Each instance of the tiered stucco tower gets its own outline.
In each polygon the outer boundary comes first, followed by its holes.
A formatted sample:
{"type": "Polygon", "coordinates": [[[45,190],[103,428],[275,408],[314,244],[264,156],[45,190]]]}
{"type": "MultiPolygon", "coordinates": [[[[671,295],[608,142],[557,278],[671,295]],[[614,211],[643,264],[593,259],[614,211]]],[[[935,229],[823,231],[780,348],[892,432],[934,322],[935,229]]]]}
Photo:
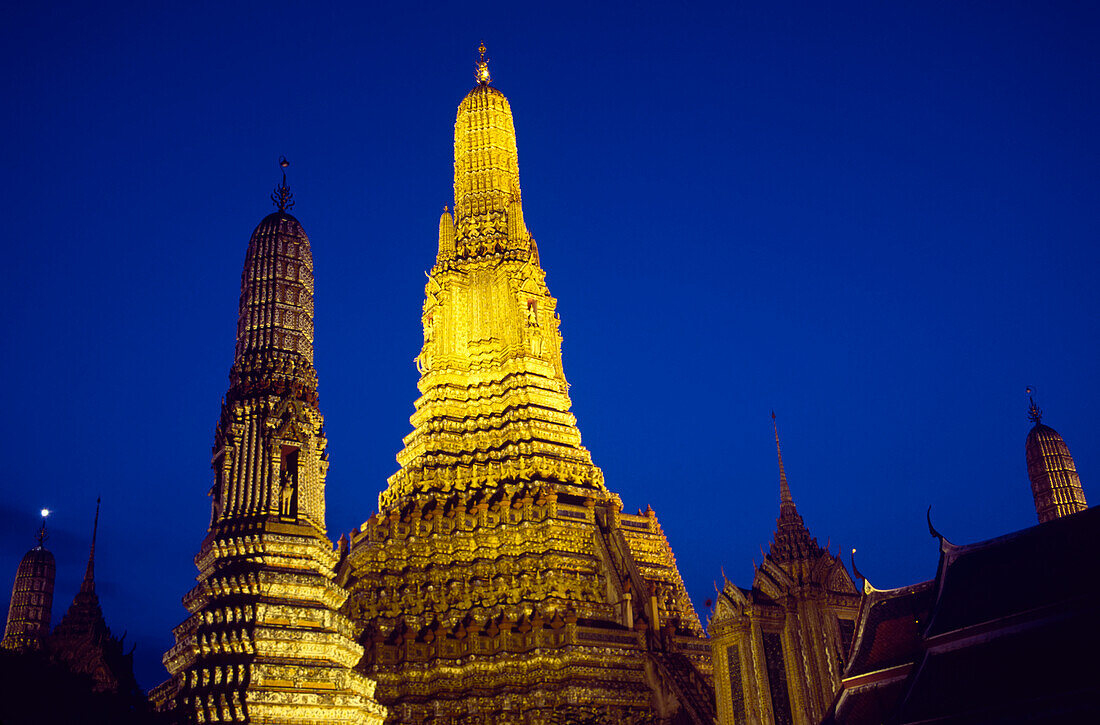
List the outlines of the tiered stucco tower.
{"type": "Polygon", "coordinates": [[[1035,424],[1027,436],[1025,447],[1027,467],[1038,521],[1042,523],[1085,510],[1088,506],[1074,461],[1067,445],[1061,435],[1041,422],[1042,412],[1031,398],[1028,418],[1035,424]]]}
{"type": "Polygon", "coordinates": [[[13,586],[4,634],[0,646],[5,649],[20,651],[41,649],[50,631],[52,606],[56,569],[54,555],[44,547],[48,537],[45,518],[49,512],[44,510],[42,523],[37,535],[37,545],[26,553],[18,566],[13,586]]]}
{"type": "Polygon", "coordinates": [[[396,472],[379,498],[379,512],[352,533],[350,553],[341,568],[341,583],[352,592],[344,610],[363,627],[363,670],[378,681],[378,699],[389,707],[392,723],[549,723],[597,714],[617,723],[656,716],[657,721],[706,721],[713,696],[707,683],[708,649],[668,543],[653,512],[628,515],[581,443],[564,376],[556,300],[549,294],[536,246],[523,217],[513,116],[507,98],[491,85],[483,47],[475,86],[460,103],[454,128],[454,213],[445,210],[440,219],[437,257],[426,286],[418,398],[396,472]]]}
{"type": "Polygon", "coordinates": [[[183,599],[191,616],[175,629],[176,644],[163,658],[172,678],[151,695],[161,709],[173,711],[178,722],[241,722],[290,725],[382,722],[386,711],[372,699],[374,683],[353,669],[362,655],[350,622],[338,611],[348,594],[333,582],[337,556],[326,534],[324,486],[328,464],[313,361],[313,266],[309,240],[298,221],[286,211],[293,203],[284,178],[273,197],[279,210],[263,219],[250,237],[242,278],[235,358],[213,445],[212,512],[208,532],[195,559],[199,572],[198,583],[183,599]]]}

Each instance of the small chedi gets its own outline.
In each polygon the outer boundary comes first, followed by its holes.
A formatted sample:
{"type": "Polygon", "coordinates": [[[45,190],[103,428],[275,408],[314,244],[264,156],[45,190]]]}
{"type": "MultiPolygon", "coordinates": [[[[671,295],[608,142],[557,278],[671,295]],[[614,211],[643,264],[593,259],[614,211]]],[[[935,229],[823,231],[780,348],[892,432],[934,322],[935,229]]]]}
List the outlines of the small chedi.
{"type": "Polygon", "coordinates": [[[418,398],[396,471],[379,497],[379,511],[351,534],[349,551],[339,570],[339,584],[351,593],[342,611],[362,629],[363,671],[378,682],[377,694],[394,723],[713,722],[713,694],[709,682],[709,647],[654,511],[628,515],[581,443],[563,369],[558,313],[523,214],[513,117],[508,99],[492,85],[482,45],[475,86],[460,103],[454,127],[454,210],[440,216],[437,256],[426,286],[418,398]]]}
{"type": "Polygon", "coordinates": [[[183,599],[191,615],[175,629],[176,644],[163,658],[171,677],[150,695],[155,704],[173,723],[243,722],[288,725],[381,723],[386,711],[372,698],[374,683],[354,669],[362,655],[351,622],[338,611],[348,594],[333,582],[337,555],[326,535],[324,486],[328,463],[313,360],[313,268],[310,243],[298,220],[287,212],[293,205],[284,170],[283,181],[272,196],[278,210],[264,218],[251,235],[242,276],[235,356],[213,446],[214,477],[210,525],[195,561],[199,571],[198,583],[183,599]]]}
{"type": "Polygon", "coordinates": [[[1029,418],[1034,424],[1026,439],[1025,450],[1027,470],[1031,485],[1038,521],[1042,523],[1085,510],[1088,507],[1076,466],[1065,441],[1055,430],[1041,423],[1042,411],[1035,403],[1029,387],[1029,418]]]}
{"type": "Polygon", "coordinates": [[[776,424],[775,431],[780,483],[780,513],[773,541],[756,572],[751,589],[743,589],[727,581],[718,596],[709,624],[719,721],[723,725],[748,722],[807,725],[819,722],[827,711],[839,684],[854,630],[860,595],[839,557],[822,548],[807,529],[796,508],[786,476],[776,424]]]}
{"type": "Polygon", "coordinates": [[[47,510],[43,510],[43,520],[36,537],[37,545],[28,551],[21,560],[16,572],[3,638],[0,642],[0,648],[16,651],[41,650],[49,634],[56,569],[55,557],[45,546],[48,535],[46,524],[47,510]]]}

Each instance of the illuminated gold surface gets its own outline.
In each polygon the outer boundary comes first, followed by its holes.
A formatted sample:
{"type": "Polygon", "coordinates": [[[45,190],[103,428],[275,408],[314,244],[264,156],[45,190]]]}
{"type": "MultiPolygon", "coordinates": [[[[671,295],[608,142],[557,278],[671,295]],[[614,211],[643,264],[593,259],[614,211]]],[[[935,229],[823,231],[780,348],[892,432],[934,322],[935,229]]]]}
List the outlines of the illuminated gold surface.
{"type": "Polygon", "coordinates": [[[380,511],[353,532],[339,582],[352,593],[343,610],[362,628],[363,670],[378,681],[378,698],[390,708],[390,723],[555,722],[594,706],[616,723],[669,714],[680,706],[666,677],[674,663],[693,662],[705,681],[710,651],[655,513],[626,514],[581,442],[562,365],[560,321],[522,211],[515,130],[508,99],[489,84],[484,59],[478,66],[479,83],[458,107],[454,136],[454,212],[440,216],[437,258],[426,285],[423,312],[424,344],[417,359],[420,395],[398,461],[400,466],[379,498],[380,511]]]}
{"type": "Polygon", "coordinates": [[[1054,429],[1037,422],[1028,436],[1025,448],[1028,474],[1030,480],[1038,519],[1041,523],[1085,510],[1088,506],[1074,461],[1064,440],[1054,429]]]}
{"type": "Polygon", "coordinates": [[[199,571],[198,583],[183,599],[190,616],[174,630],[176,645],[163,657],[171,678],[149,695],[156,705],[179,722],[240,722],[282,724],[383,722],[386,710],[373,699],[374,683],[355,670],[364,650],[355,641],[353,624],[339,611],[348,593],[333,582],[337,556],[324,531],[324,484],[328,466],[313,365],[313,279],[309,241],[295,218],[282,212],[266,217],[251,237],[243,276],[235,360],[214,441],[211,524],[195,561],[199,571]]]}

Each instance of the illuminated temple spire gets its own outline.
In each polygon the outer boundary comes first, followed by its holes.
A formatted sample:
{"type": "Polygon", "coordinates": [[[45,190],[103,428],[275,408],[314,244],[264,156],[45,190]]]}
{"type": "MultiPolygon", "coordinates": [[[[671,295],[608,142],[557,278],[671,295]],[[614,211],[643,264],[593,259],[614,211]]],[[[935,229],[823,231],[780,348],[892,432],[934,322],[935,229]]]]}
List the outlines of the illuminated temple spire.
{"type": "Polygon", "coordinates": [[[445,209],[440,218],[437,257],[427,284],[423,313],[424,345],[417,359],[421,395],[411,420],[414,427],[397,459],[401,467],[379,500],[385,510],[401,498],[421,489],[461,490],[498,477],[529,480],[535,473],[572,491],[609,496],[576,427],[561,359],[561,339],[555,299],[549,293],[535,244],[524,221],[519,180],[518,156],[512,112],[506,96],[490,84],[483,44],[478,63],[478,83],[459,104],[454,127],[454,214],[445,209]]]}
{"type": "Polygon", "coordinates": [[[597,712],[609,722],[667,721],[674,709],[713,708],[713,695],[697,668],[709,669],[702,629],[654,511],[627,514],[581,442],[562,362],[560,320],[523,213],[514,122],[508,99],[491,84],[483,46],[479,47],[476,84],[459,103],[454,125],[454,206],[439,217],[436,259],[427,280],[422,311],[423,345],[417,359],[419,395],[397,461],[399,466],[379,498],[379,511],[354,531],[338,581],[352,593],[344,609],[361,625],[366,652],[360,668],[378,681],[378,699],[390,709],[392,723],[522,723],[583,722],[597,712]]]}
{"type": "Polygon", "coordinates": [[[381,723],[385,712],[373,699],[374,683],[353,670],[363,651],[354,640],[352,625],[338,610],[348,594],[333,583],[337,555],[326,535],[324,486],[328,463],[313,360],[313,264],[309,240],[297,219],[285,211],[293,205],[286,179],[286,159],[280,159],[284,179],[271,198],[278,210],[263,219],[251,235],[243,269],[234,361],[213,444],[210,528],[194,561],[199,569],[198,583],[183,599],[191,615],[175,629],[176,644],[163,658],[171,678],[150,694],[154,704],[176,722],[329,723],[333,725],[381,723]]]}
{"type": "Polygon", "coordinates": [[[1027,437],[1025,446],[1026,460],[1038,520],[1042,523],[1087,509],[1087,504],[1075,463],[1063,438],[1053,429],[1041,423],[1043,413],[1036,404],[1032,396],[1032,388],[1027,388],[1030,406],[1028,416],[1034,425],[1027,437]]]}
{"type": "Polygon", "coordinates": [[[26,553],[18,565],[12,591],[5,629],[0,648],[14,650],[40,649],[49,633],[56,566],[53,554],[44,547],[48,537],[46,523],[49,511],[43,508],[41,525],[36,535],[37,545],[26,553]]]}
{"type": "Polygon", "coordinates": [[[790,562],[798,560],[807,560],[820,556],[823,550],[805,526],[804,522],[795,505],[786,476],[780,445],[776,416],[773,410],[772,415],[777,451],[780,479],[780,515],[777,521],[777,528],[770,549],[770,556],[780,562],[790,562]]]}

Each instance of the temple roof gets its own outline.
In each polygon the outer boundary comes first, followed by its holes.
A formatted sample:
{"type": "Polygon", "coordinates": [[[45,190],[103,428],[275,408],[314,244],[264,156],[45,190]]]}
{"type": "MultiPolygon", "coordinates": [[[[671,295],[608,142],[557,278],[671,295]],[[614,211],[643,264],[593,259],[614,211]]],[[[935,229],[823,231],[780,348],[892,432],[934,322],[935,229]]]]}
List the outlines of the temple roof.
{"type": "Polygon", "coordinates": [[[91,676],[96,691],[131,692],[137,687],[132,671],[132,652],[124,655],[122,639],[114,637],[106,623],[95,588],[94,563],[99,510],[98,500],[90,552],[85,574],[81,587],[60,623],[55,627],[48,640],[48,648],[52,656],[66,664],[72,671],[91,676]]]}
{"type": "Polygon", "coordinates": [[[1094,575],[1082,571],[1079,556],[1091,556],[1100,550],[1100,508],[1093,508],[1074,515],[1057,519],[1000,537],[968,545],[954,545],[943,539],[939,568],[936,579],[936,608],[924,635],[929,638],[965,628],[1005,619],[1015,613],[1035,610],[1051,603],[1065,601],[1100,592],[1100,585],[1094,575]]]}
{"type": "Polygon", "coordinates": [[[940,562],[935,580],[890,591],[869,590],[861,607],[855,643],[838,695],[826,723],[1064,721],[1090,721],[1097,714],[1094,677],[1082,663],[1091,661],[1100,642],[1095,623],[1100,611],[1100,581],[1081,557],[1089,559],[1100,549],[1100,509],[1094,508],[986,541],[959,546],[940,537],[940,562]]]}

